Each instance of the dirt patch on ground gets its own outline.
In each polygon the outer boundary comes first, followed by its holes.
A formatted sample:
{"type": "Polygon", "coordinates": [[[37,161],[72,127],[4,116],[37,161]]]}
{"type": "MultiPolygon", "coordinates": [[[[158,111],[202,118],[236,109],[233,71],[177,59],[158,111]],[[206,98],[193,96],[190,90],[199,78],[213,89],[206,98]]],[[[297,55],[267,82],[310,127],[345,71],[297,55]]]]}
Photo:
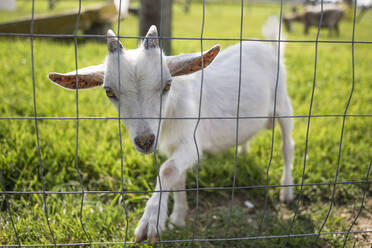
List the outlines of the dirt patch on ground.
{"type": "MultiPolygon", "coordinates": [[[[199,204],[198,213],[196,213],[195,205],[191,203],[188,218],[189,222],[194,222],[196,216],[198,224],[198,228],[201,233],[207,232],[213,230],[223,236],[226,226],[229,226],[230,220],[223,220],[231,218],[234,225],[229,229],[234,231],[235,225],[239,226],[235,231],[238,237],[254,236],[258,234],[253,230],[258,230],[263,210],[265,204],[263,199],[248,199],[246,195],[236,194],[231,205],[231,196],[223,196],[217,197],[207,193],[201,193],[199,196],[199,204]],[[247,208],[244,203],[247,199],[255,205],[253,209],[247,208]],[[241,228],[243,226],[250,227],[248,228],[241,228]],[[239,220],[244,219],[244,222],[239,220]],[[231,217],[226,217],[232,215],[231,217]]],[[[330,219],[328,221],[323,232],[346,232],[351,226],[355,219],[356,220],[352,227],[351,232],[359,232],[361,233],[349,234],[346,247],[353,247],[372,248],[372,232],[365,232],[372,230],[372,199],[367,199],[362,210],[358,216],[361,204],[361,201],[356,201],[352,204],[345,205],[336,203],[333,207],[330,219]],[[340,216],[342,223],[334,224],[340,216]]],[[[322,224],[330,203],[326,201],[301,204],[301,206],[297,216],[293,233],[317,233],[322,224]],[[301,224],[311,221],[311,225],[301,228],[301,224]],[[315,213],[318,217],[312,217],[315,213]]],[[[275,224],[272,229],[268,228],[267,233],[262,233],[263,236],[270,235],[280,235],[287,234],[278,229],[287,230],[289,222],[290,223],[297,208],[295,203],[288,205],[282,204],[276,199],[269,199],[267,209],[268,216],[266,219],[265,225],[272,223],[283,222],[283,225],[275,224]]],[[[314,247],[334,247],[340,245],[342,246],[345,235],[335,235],[333,236],[325,235],[322,243],[314,247]]],[[[310,236],[308,240],[313,240],[310,236]]]]}
{"type": "MultiPolygon", "coordinates": [[[[353,234],[356,244],[355,248],[356,247],[371,248],[372,246],[372,232],[362,232],[365,231],[372,231],[372,199],[368,199],[365,203],[364,207],[357,219],[351,231],[362,231],[361,233],[353,234]]],[[[360,208],[358,210],[351,214],[349,212],[349,220],[351,224],[355,219],[358,213],[360,208]]]]}

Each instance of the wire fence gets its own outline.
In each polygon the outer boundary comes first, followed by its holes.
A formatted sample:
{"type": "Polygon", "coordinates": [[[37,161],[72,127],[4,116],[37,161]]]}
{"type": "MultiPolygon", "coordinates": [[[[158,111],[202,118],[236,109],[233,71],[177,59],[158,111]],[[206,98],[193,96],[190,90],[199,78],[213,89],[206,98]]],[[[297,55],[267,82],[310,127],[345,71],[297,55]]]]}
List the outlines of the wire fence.
{"type": "MultiPolygon", "coordinates": [[[[79,115],[79,97],[78,84],[76,84],[76,117],[58,117],[38,116],[35,88],[34,38],[70,38],[74,39],[75,67],[78,71],[78,38],[106,38],[106,35],[92,35],[78,34],[82,0],[78,0],[79,8],[74,34],[40,34],[34,33],[35,0],[32,0],[32,17],[30,33],[0,33],[0,37],[30,37],[33,95],[33,104],[34,116],[30,117],[23,116],[17,117],[1,116],[0,120],[34,120],[37,145],[39,171],[42,187],[42,191],[7,191],[2,171],[0,170],[0,181],[2,189],[0,195],[4,196],[5,204],[17,244],[1,244],[0,247],[52,247],[121,245],[125,246],[136,244],[127,240],[129,223],[128,212],[125,199],[128,194],[145,194],[160,193],[159,206],[162,200],[162,194],[172,192],[196,192],[195,211],[192,233],[189,239],[175,240],[162,240],[158,229],[158,244],[177,243],[212,242],[217,244],[222,241],[252,241],[251,247],[255,246],[257,241],[267,239],[285,239],[284,246],[285,248],[289,239],[305,237],[315,237],[314,244],[315,246],[321,236],[339,236],[344,238],[343,247],[346,247],[350,235],[372,233],[372,230],[351,231],[365,207],[370,182],[369,175],[372,164],[371,159],[364,180],[348,181],[339,181],[340,162],[342,153],[345,124],[346,119],[355,117],[370,118],[372,114],[348,114],[350,103],[353,96],[355,84],[355,67],[354,48],[355,44],[372,44],[372,41],[355,41],[355,31],[356,7],[353,8],[353,23],[352,40],[319,40],[319,36],[323,17],[323,1],[321,1],[321,16],[315,40],[294,40],[280,39],[282,31],[283,5],[283,0],[280,1],[280,16],[279,35],[277,40],[249,39],[243,38],[244,18],[243,10],[245,2],[241,0],[240,33],[240,38],[204,38],[206,1],[202,0],[202,19],[200,37],[159,37],[161,47],[163,39],[200,41],[200,54],[204,54],[203,41],[213,40],[238,41],[240,45],[239,64],[239,90],[238,94],[236,116],[201,117],[201,110],[203,95],[204,70],[201,71],[201,82],[198,117],[165,117],[160,105],[160,115],[155,117],[121,117],[120,104],[117,117],[85,117],[79,115]],[[159,175],[160,165],[155,151],[153,156],[160,185],[160,190],[135,191],[125,190],[124,175],[124,157],[122,135],[119,121],[126,119],[150,119],[159,121],[155,144],[157,151],[160,127],[163,120],[177,119],[182,120],[196,120],[193,139],[198,157],[196,167],[196,187],[191,188],[168,190],[162,189],[161,181],[159,175]],[[265,189],[265,198],[262,216],[255,235],[246,237],[228,238],[197,238],[195,234],[195,226],[198,222],[199,206],[199,191],[231,191],[230,210],[229,215],[230,225],[234,199],[236,190],[246,190],[248,189],[265,189]],[[79,120],[117,120],[119,133],[121,170],[120,191],[97,191],[85,190],[79,165],[79,120]],[[241,78],[242,68],[242,41],[277,42],[279,48],[277,54],[277,72],[275,86],[275,97],[272,116],[246,116],[240,115],[241,78]],[[41,155],[39,139],[39,120],[76,120],[75,170],[79,179],[80,191],[47,191],[45,186],[44,169],[41,155]],[[281,54],[280,49],[281,43],[314,43],[315,49],[314,71],[310,104],[307,115],[297,115],[277,116],[277,94],[281,54]],[[314,97],[317,79],[318,53],[319,43],[351,44],[352,64],[352,87],[350,91],[346,107],[343,114],[312,114],[314,97]],[[232,183],[231,187],[199,187],[199,173],[201,160],[196,135],[200,121],[205,119],[228,120],[236,120],[234,167],[232,183]],[[236,179],[238,160],[239,128],[239,120],[246,119],[261,119],[259,118],[270,119],[272,123],[270,156],[266,172],[266,185],[236,186],[236,179]],[[269,172],[273,157],[275,137],[275,121],[280,118],[307,118],[306,138],[304,150],[302,173],[300,183],[287,185],[280,185],[270,184],[269,172]],[[339,143],[337,164],[333,181],[318,183],[304,183],[307,162],[309,133],[311,120],[315,118],[329,118],[331,117],[342,118],[342,125],[339,143]],[[96,242],[90,238],[83,220],[83,209],[85,196],[95,194],[118,195],[122,196],[123,212],[126,222],[124,236],[122,242],[96,242]],[[51,244],[22,244],[14,220],[14,215],[8,199],[11,195],[41,195],[43,200],[43,209],[51,240],[51,244]],[[64,243],[57,243],[54,233],[50,225],[46,198],[51,195],[80,195],[80,225],[88,242],[64,243]],[[318,187],[320,186],[328,186],[332,188],[331,199],[329,203],[327,214],[318,232],[297,234],[293,233],[293,227],[300,211],[299,207],[303,197],[303,191],[305,187],[318,187]],[[285,187],[295,187],[299,188],[295,211],[286,235],[261,235],[268,213],[269,189],[285,187]],[[364,187],[362,198],[358,212],[347,230],[338,232],[323,232],[324,228],[334,207],[336,187],[340,185],[355,185],[364,187]]],[[[128,39],[144,39],[140,36],[126,36],[120,35],[120,12],[118,13],[118,22],[117,37],[128,39]]],[[[125,82],[120,82],[120,69],[119,70],[119,87],[125,88],[125,82]]],[[[160,206],[158,210],[157,229],[159,224],[160,206]]],[[[164,61],[161,55],[159,59],[161,67],[164,61]]],[[[118,56],[118,69],[120,66],[120,56],[118,56]]],[[[357,0],[355,0],[353,5],[357,7],[357,0]]],[[[204,60],[202,60],[202,69],[204,66],[204,60]]],[[[79,80],[76,72],[76,82],[79,80]]],[[[160,3],[164,6],[164,0],[160,3]]]]}

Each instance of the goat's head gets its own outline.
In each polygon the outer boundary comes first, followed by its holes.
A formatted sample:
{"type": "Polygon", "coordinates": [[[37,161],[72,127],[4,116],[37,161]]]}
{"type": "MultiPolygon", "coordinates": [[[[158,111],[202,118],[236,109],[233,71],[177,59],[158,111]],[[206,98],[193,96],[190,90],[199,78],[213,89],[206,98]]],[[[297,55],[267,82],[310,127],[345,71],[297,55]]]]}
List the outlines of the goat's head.
{"type": "Polygon", "coordinates": [[[203,54],[189,54],[174,56],[165,56],[159,47],[158,36],[157,30],[155,26],[151,26],[141,45],[137,49],[131,50],[125,50],[119,40],[110,29],[107,34],[107,46],[109,51],[104,64],[84,68],[64,74],[56,73],[49,73],[48,77],[53,82],[67,89],[86,89],[102,85],[105,91],[107,96],[119,112],[122,119],[129,132],[131,139],[137,150],[143,153],[150,153],[154,151],[155,145],[154,146],[159,123],[160,110],[163,114],[168,96],[172,90],[172,77],[189,74],[202,69],[202,64],[206,67],[211,63],[218,53],[220,49],[218,45],[203,54]]]}

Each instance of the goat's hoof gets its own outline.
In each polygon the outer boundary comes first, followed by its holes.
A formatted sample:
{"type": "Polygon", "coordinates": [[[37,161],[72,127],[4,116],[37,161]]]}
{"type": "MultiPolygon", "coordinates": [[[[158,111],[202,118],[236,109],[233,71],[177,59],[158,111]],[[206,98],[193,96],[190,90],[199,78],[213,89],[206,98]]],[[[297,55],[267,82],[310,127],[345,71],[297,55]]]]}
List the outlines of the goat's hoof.
{"type": "Polygon", "coordinates": [[[186,225],[185,219],[186,215],[187,209],[186,210],[181,212],[182,213],[173,213],[171,214],[168,226],[169,229],[173,230],[174,227],[185,227],[186,225]]]}
{"type": "Polygon", "coordinates": [[[186,226],[186,222],[184,221],[176,221],[178,222],[174,221],[170,221],[168,224],[168,229],[171,230],[172,230],[176,227],[181,227],[179,228],[184,227],[186,226]]]}
{"type": "MultiPolygon", "coordinates": [[[[138,243],[143,241],[147,238],[147,234],[144,232],[145,233],[137,234],[136,233],[135,242],[136,243],[138,243]]],[[[156,236],[157,235],[153,235],[149,237],[148,238],[148,242],[149,240],[148,244],[151,246],[155,244],[157,239],[156,236]]]]}
{"type": "Polygon", "coordinates": [[[152,245],[156,243],[157,237],[165,228],[165,222],[164,224],[160,223],[157,223],[156,218],[149,218],[155,221],[150,221],[150,220],[146,218],[147,216],[145,218],[142,217],[136,229],[135,230],[135,242],[138,243],[143,241],[147,239],[149,245],[152,245]]]}
{"type": "Polygon", "coordinates": [[[150,247],[151,246],[155,244],[157,240],[156,237],[156,235],[153,236],[148,238],[149,242],[150,247]]]}
{"type": "Polygon", "coordinates": [[[287,188],[285,188],[281,190],[280,195],[280,201],[287,204],[291,203],[294,199],[294,195],[293,188],[289,187],[287,188]]]}
{"type": "Polygon", "coordinates": [[[146,239],[147,235],[147,224],[146,227],[143,228],[143,230],[140,230],[139,227],[136,228],[135,233],[135,243],[137,243],[141,242],[146,239]]]}

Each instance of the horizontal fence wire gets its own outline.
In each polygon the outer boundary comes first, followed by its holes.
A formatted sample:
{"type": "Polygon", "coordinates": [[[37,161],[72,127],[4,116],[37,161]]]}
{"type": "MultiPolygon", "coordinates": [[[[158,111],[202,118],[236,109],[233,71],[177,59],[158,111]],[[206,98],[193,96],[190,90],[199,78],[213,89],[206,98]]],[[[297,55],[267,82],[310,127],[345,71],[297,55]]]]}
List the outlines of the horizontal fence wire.
{"type": "MultiPolygon", "coordinates": [[[[323,0],[321,2],[321,13],[316,40],[289,40],[281,37],[281,26],[283,14],[283,0],[280,4],[280,15],[278,35],[277,39],[251,39],[243,38],[243,18],[244,0],[241,0],[240,34],[239,38],[204,37],[205,15],[205,0],[202,0],[202,23],[200,37],[164,37],[162,28],[164,0],[161,0],[161,15],[159,43],[162,49],[162,40],[200,41],[201,55],[203,54],[203,41],[236,41],[240,43],[239,64],[239,87],[236,116],[203,116],[201,112],[203,92],[204,69],[201,70],[201,82],[198,117],[166,117],[162,115],[162,95],[161,95],[159,116],[149,117],[121,117],[120,103],[117,117],[92,117],[79,115],[79,106],[78,83],[76,85],[76,117],[60,117],[38,116],[37,111],[35,83],[34,46],[34,38],[70,39],[74,41],[75,55],[76,81],[80,80],[77,75],[78,65],[78,39],[84,39],[99,38],[106,39],[108,35],[78,34],[82,0],[78,0],[79,7],[74,34],[42,34],[33,32],[35,21],[35,0],[32,0],[32,7],[30,33],[0,33],[0,37],[30,38],[31,46],[33,97],[34,116],[0,116],[0,121],[13,120],[33,120],[35,124],[35,132],[39,171],[42,185],[42,191],[6,191],[3,175],[0,167],[0,183],[2,190],[0,194],[4,196],[5,204],[17,242],[18,244],[0,245],[0,247],[58,247],[83,246],[121,245],[125,247],[136,243],[127,241],[129,220],[128,219],[128,211],[125,200],[127,194],[159,194],[157,222],[156,226],[159,245],[170,243],[216,242],[227,241],[252,241],[251,246],[255,245],[257,240],[272,239],[285,239],[283,247],[287,245],[288,239],[307,237],[313,237],[314,246],[316,246],[320,236],[343,236],[345,246],[350,234],[370,234],[372,230],[351,231],[364,208],[370,182],[369,177],[372,161],[370,161],[366,175],[365,180],[347,181],[339,181],[338,174],[339,173],[345,124],[347,118],[370,118],[372,114],[347,114],[350,104],[355,84],[355,67],[354,48],[355,44],[367,45],[372,44],[372,41],[363,41],[355,40],[355,22],[357,1],[354,0],[352,40],[320,40],[319,36],[323,15],[323,0]],[[231,191],[231,201],[229,219],[230,226],[234,197],[234,193],[239,190],[251,190],[254,189],[265,189],[265,201],[263,214],[257,230],[256,235],[247,237],[219,238],[196,238],[195,227],[198,223],[199,207],[199,191],[231,191]],[[117,120],[118,124],[121,164],[120,191],[98,190],[85,190],[78,163],[79,155],[79,120],[117,120]],[[263,42],[276,43],[278,47],[277,56],[277,72],[275,86],[275,97],[272,116],[243,116],[239,114],[241,83],[242,61],[242,42],[263,42]],[[172,189],[163,189],[159,174],[160,167],[157,156],[158,139],[162,120],[197,120],[194,132],[194,141],[197,155],[196,188],[172,189]],[[80,191],[47,191],[45,187],[44,170],[41,157],[38,122],[44,120],[76,120],[76,134],[75,167],[79,180],[80,191]],[[286,43],[306,43],[315,45],[314,76],[309,111],[307,115],[276,115],[276,100],[281,56],[280,51],[280,46],[286,43]],[[343,114],[312,114],[312,107],[316,85],[318,47],[320,43],[329,44],[352,44],[352,86],[345,110],[343,114]],[[236,128],[234,166],[232,186],[218,187],[199,187],[199,172],[201,159],[196,134],[200,120],[236,120],[236,128]],[[155,141],[154,166],[157,172],[158,190],[135,191],[125,190],[124,179],[124,158],[120,120],[158,120],[157,134],[155,141]],[[266,185],[235,186],[238,161],[239,127],[239,120],[246,119],[268,119],[273,123],[271,135],[271,151],[266,176],[266,185]],[[302,118],[307,119],[307,126],[302,175],[301,183],[284,185],[270,184],[269,173],[274,151],[275,120],[283,118],[288,119],[302,118]],[[339,144],[337,166],[334,180],[329,182],[304,183],[305,176],[310,124],[311,118],[342,118],[342,125],[339,144]],[[84,195],[115,195],[120,194],[123,205],[123,212],[126,220],[124,237],[121,242],[95,242],[90,239],[83,220],[84,195]],[[189,192],[196,192],[195,218],[190,239],[170,240],[160,239],[159,224],[160,208],[163,200],[167,200],[168,193],[189,192]],[[18,195],[36,195],[43,195],[43,207],[45,219],[50,233],[50,244],[21,244],[14,220],[14,213],[10,206],[9,196],[18,195]],[[58,244],[49,223],[49,216],[47,208],[47,197],[52,195],[81,195],[79,218],[81,227],[88,242],[58,244]],[[299,187],[300,195],[297,200],[297,205],[287,235],[259,235],[264,227],[268,207],[269,189],[299,187]],[[292,227],[300,210],[300,203],[303,197],[303,187],[322,187],[324,186],[332,187],[332,193],[328,212],[318,232],[310,233],[293,233],[292,227]],[[353,185],[354,184],[366,185],[363,191],[363,198],[358,211],[347,231],[337,232],[323,232],[334,205],[336,185],[353,185]]],[[[117,37],[118,38],[143,40],[144,36],[126,36],[120,35],[120,13],[119,11],[117,37]]],[[[120,56],[118,56],[118,69],[119,92],[121,87],[125,87],[125,82],[121,82],[120,71],[120,56]]],[[[163,57],[160,55],[160,63],[161,79],[163,79],[163,57]]],[[[202,68],[204,67],[204,59],[201,60],[202,68]]],[[[122,4],[119,0],[119,9],[122,4]]]]}
{"type": "MultiPolygon", "coordinates": [[[[154,120],[152,119],[161,120],[204,120],[223,119],[221,120],[242,119],[266,119],[297,118],[308,118],[309,115],[285,115],[281,116],[242,116],[238,117],[232,116],[225,116],[203,117],[145,117],[39,117],[0,117],[0,120],[32,120],[36,119],[47,120],[73,120],[80,119],[89,120],[93,119],[94,120],[118,120],[116,119],[125,120],[154,120]]],[[[347,115],[339,114],[320,114],[316,115],[310,115],[311,119],[312,118],[333,117],[372,117],[372,114],[345,114],[347,115]]]]}
{"type": "MultiPolygon", "coordinates": [[[[278,235],[258,236],[241,237],[233,238],[221,238],[199,239],[195,239],[173,240],[162,240],[158,242],[163,243],[180,243],[201,242],[199,243],[206,242],[210,242],[233,241],[245,241],[256,240],[273,239],[294,238],[310,237],[318,235],[318,233],[306,233],[304,234],[278,235]]],[[[58,244],[55,246],[65,246],[67,247],[72,246],[103,245],[123,245],[125,244],[130,245],[134,245],[147,244],[147,242],[142,242],[138,243],[132,242],[93,242],[91,243],[72,243],[58,244]]],[[[336,235],[357,234],[368,233],[372,233],[372,230],[368,230],[364,231],[340,232],[324,232],[319,234],[324,236],[329,235],[335,236],[336,235]]],[[[31,245],[22,245],[19,247],[52,247],[55,245],[49,244],[39,244],[35,245],[29,244],[31,245]]],[[[0,248],[3,247],[18,247],[18,245],[0,245],[0,248]]]]}
{"type": "MultiPolygon", "coordinates": [[[[263,189],[267,187],[272,188],[298,187],[310,187],[327,186],[331,186],[335,184],[339,185],[350,184],[367,184],[372,183],[372,180],[360,180],[358,181],[353,181],[333,182],[311,183],[296,184],[276,185],[259,185],[241,186],[237,186],[233,187],[237,190],[254,189],[263,189]]],[[[171,192],[194,191],[216,191],[231,190],[234,188],[231,186],[227,186],[225,187],[201,187],[180,189],[162,190],[134,191],[123,191],[124,194],[146,194],[150,193],[171,192]]],[[[0,194],[17,195],[40,194],[43,192],[39,191],[0,191],[0,194]]],[[[94,191],[84,191],[85,194],[120,194],[122,191],[113,191],[98,190],[94,191]]],[[[82,191],[45,191],[45,194],[54,194],[58,195],[69,194],[82,194],[82,191]]]]}
{"type": "MultiPolygon", "coordinates": [[[[333,43],[338,44],[336,43],[345,44],[372,44],[372,41],[340,40],[298,40],[276,39],[267,39],[245,38],[229,38],[203,37],[202,39],[199,37],[157,37],[161,40],[165,39],[174,40],[184,40],[207,41],[238,41],[243,40],[241,41],[262,42],[266,42],[273,43],[271,42],[290,43],[333,43]]],[[[66,38],[70,39],[77,38],[99,38],[106,39],[108,35],[84,34],[40,34],[34,33],[36,34],[24,33],[0,33],[0,37],[23,37],[28,38],[32,37],[47,38],[66,38]]],[[[136,39],[141,40],[145,38],[144,36],[130,36],[120,35],[119,38],[124,39],[136,39]]]]}

